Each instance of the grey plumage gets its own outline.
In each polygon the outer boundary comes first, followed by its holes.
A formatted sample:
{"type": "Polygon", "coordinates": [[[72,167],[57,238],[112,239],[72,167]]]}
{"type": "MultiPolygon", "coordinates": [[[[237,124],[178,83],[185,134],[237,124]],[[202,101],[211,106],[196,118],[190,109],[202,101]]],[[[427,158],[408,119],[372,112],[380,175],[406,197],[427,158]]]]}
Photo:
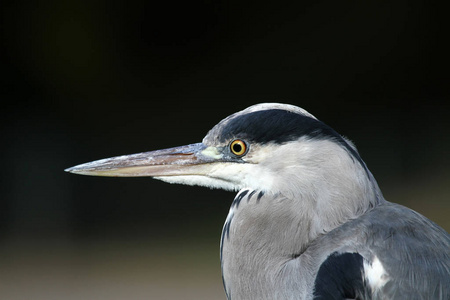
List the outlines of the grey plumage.
{"type": "Polygon", "coordinates": [[[442,228],[412,210],[385,200],[374,178],[359,155],[354,145],[303,109],[290,105],[270,103],[256,105],[230,116],[211,129],[201,143],[181,147],[98,161],[71,168],[70,172],[90,175],[111,176],[151,176],[172,183],[194,184],[239,191],[231,206],[222,234],[220,249],[223,279],[227,298],[234,299],[450,299],[450,237],[442,228]]]}

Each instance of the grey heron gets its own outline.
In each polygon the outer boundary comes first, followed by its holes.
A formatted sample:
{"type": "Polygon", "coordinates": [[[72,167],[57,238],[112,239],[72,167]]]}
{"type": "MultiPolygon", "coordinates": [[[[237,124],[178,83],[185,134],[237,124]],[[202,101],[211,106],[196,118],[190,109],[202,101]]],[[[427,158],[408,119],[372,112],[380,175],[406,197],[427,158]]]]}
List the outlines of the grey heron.
{"type": "Polygon", "coordinates": [[[238,192],[231,205],[221,236],[220,255],[224,287],[227,299],[450,299],[450,235],[432,221],[412,210],[385,200],[374,178],[352,143],[302,108],[287,104],[265,103],[255,105],[227,117],[210,130],[202,142],[185,146],[104,159],[76,166],[65,170],[72,173],[100,176],[150,176],[167,182],[219,188],[238,192]]]}

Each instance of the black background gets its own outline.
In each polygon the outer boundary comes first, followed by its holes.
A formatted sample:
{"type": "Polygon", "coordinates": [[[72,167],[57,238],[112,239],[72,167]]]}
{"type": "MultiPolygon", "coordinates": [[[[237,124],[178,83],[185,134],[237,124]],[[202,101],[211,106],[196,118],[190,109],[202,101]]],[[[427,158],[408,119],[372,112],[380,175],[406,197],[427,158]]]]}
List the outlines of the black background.
{"type": "Polygon", "coordinates": [[[245,2],[215,1],[3,1],[1,5],[1,91],[0,129],[1,145],[0,234],[4,245],[30,241],[42,243],[45,250],[47,241],[91,239],[148,240],[153,246],[169,239],[174,245],[183,241],[188,244],[204,243],[218,248],[220,230],[234,195],[228,192],[167,184],[146,178],[102,178],[79,176],[62,172],[67,167],[101,158],[199,142],[211,127],[230,114],[258,102],[283,102],[301,106],[356,143],[362,157],[377,179],[387,199],[414,208],[449,230],[449,137],[448,50],[444,48],[448,35],[443,28],[444,10],[427,1],[249,1],[245,2]]]}

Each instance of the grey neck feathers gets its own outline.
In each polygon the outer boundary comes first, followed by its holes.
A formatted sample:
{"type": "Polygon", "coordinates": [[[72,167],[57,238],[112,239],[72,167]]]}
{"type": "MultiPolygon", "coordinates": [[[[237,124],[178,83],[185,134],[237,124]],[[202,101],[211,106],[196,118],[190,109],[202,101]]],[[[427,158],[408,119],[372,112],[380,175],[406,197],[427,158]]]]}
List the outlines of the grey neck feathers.
{"type": "MultiPolygon", "coordinates": [[[[384,200],[376,182],[368,170],[341,147],[333,142],[325,141],[314,141],[314,147],[308,147],[309,140],[301,147],[296,146],[295,150],[288,148],[296,145],[287,145],[279,147],[280,155],[284,154],[286,166],[280,168],[280,161],[273,162],[278,168],[279,176],[275,176],[269,190],[248,188],[240,191],[234,201],[224,227],[221,250],[223,276],[228,296],[232,299],[246,299],[246,295],[256,295],[256,299],[291,299],[283,292],[298,289],[297,298],[305,288],[301,279],[294,276],[288,277],[292,282],[281,281],[280,272],[286,271],[286,265],[301,255],[313,240],[350,220],[358,217],[384,200]],[[294,164],[291,160],[296,160],[294,164]]],[[[267,169],[274,170],[271,165],[271,159],[264,163],[267,169]]]]}

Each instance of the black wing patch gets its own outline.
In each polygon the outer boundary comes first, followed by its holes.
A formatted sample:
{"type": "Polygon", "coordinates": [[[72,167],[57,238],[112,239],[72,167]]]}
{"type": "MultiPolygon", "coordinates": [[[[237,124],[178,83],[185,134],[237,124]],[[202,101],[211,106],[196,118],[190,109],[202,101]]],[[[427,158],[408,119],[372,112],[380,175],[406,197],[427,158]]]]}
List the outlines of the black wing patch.
{"type": "Polygon", "coordinates": [[[366,299],[364,295],[368,295],[368,287],[365,286],[363,277],[364,275],[363,257],[358,253],[340,253],[334,252],[321,265],[316,278],[314,288],[314,299],[366,299]]]}

